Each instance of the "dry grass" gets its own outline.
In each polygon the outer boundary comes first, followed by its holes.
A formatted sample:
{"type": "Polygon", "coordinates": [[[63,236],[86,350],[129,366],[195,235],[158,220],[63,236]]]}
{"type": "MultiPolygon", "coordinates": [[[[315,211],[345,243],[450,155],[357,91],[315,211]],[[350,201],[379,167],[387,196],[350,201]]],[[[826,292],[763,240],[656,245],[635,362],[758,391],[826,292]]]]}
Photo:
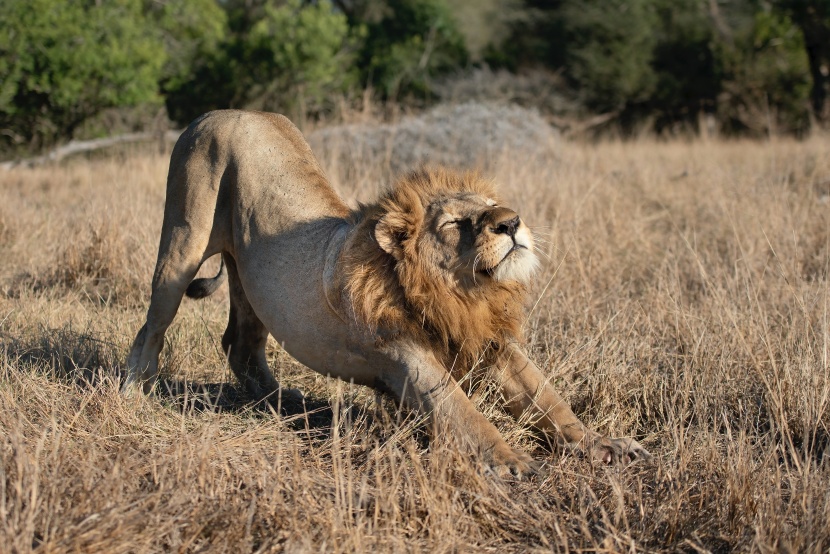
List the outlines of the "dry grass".
{"type": "MultiPolygon", "coordinates": [[[[143,320],[162,215],[166,158],[143,154],[0,174],[0,444],[0,550],[16,552],[297,551],[781,551],[822,552],[830,549],[830,387],[828,362],[830,239],[830,141],[817,137],[807,142],[611,143],[595,146],[563,144],[544,162],[505,153],[492,170],[506,197],[550,240],[540,245],[548,257],[527,324],[530,349],[587,423],[609,434],[635,436],[657,456],[654,465],[619,469],[595,467],[566,453],[551,454],[526,429],[507,418],[487,389],[475,399],[511,441],[549,463],[544,474],[527,482],[499,481],[481,473],[473,462],[430,439],[418,420],[364,389],[325,379],[299,366],[274,344],[268,352],[282,383],[306,391],[306,406],[284,406],[281,414],[247,403],[237,393],[217,344],[227,316],[224,294],[182,305],[162,358],[165,385],[156,397],[129,402],[117,394],[117,378],[134,334],[143,320]]],[[[371,198],[383,172],[375,167],[330,167],[335,185],[347,197],[371,198]]],[[[323,152],[323,164],[331,164],[337,153],[323,152]]]]}

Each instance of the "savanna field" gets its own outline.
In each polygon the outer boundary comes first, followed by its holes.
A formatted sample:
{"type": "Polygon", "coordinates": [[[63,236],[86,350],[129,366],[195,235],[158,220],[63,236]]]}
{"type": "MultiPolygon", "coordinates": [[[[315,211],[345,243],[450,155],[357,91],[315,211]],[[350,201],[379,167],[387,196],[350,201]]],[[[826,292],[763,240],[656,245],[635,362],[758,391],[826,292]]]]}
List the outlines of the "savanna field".
{"type": "MultiPolygon", "coordinates": [[[[219,344],[227,319],[227,290],[200,301],[185,300],[168,334],[157,393],[145,399],[123,399],[117,391],[130,344],[144,321],[162,218],[169,150],[133,147],[49,166],[0,170],[0,515],[0,551],[7,552],[678,552],[827,552],[830,546],[830,139],[819,134],[810,139],[574,142],[557,139],[522,152],[519,142],[490,152],[482,166],[534,231],[543,264],[527,305],[526,338],[529,351],[585,423],[605,434],[636,437],[656,458],[623,468],[594,465],[570,451],[556,450],[506,414],[495,391],[481,385],[471,395],[511,444],[546,462],[541,474],[524,481],[500,480],[430,435],[423,421],[370,390],[322,377],[293,361],[272,339],[268,349],[270,364],[282,385],[304,391],[305,405],[254,406],[238,391],[219,344]]],[[[312,143],[337,190],[352,204],[373,199],[396,169],[392,157],[355,154],[354,140],[331,135],[312,143]]],[[[216,271],[212,260],[202,274],[216,271]]]]}

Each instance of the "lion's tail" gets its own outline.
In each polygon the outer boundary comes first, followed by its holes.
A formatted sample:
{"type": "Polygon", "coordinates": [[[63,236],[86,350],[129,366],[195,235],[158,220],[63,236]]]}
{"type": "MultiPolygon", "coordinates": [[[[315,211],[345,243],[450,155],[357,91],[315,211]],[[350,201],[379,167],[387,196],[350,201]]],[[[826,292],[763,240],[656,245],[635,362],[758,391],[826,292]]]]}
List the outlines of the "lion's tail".
{"type": "Polygon", "coordinates": [[[213,277],[194,279],[188,286],[185,293],[189,298],[200,299],[206,297],[214,293],[224,281],[227,275],[227,271],[224,263],[224,259],[220,257],[220,265],[218,273],[213,277]]]}

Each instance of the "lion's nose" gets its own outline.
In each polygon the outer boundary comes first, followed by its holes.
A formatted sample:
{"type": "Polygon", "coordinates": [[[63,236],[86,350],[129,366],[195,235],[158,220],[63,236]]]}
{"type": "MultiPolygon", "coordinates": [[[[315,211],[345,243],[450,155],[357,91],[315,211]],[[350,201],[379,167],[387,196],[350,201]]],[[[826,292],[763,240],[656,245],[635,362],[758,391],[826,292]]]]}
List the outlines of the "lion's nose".
{"type": "Polygon", "coordinates": [[[513,217],[498,222],[494,225],[493,230],[496,234],[506,234],[511,237],[514,236],[520,224],[520,218],[517,214],[513,217]]]}

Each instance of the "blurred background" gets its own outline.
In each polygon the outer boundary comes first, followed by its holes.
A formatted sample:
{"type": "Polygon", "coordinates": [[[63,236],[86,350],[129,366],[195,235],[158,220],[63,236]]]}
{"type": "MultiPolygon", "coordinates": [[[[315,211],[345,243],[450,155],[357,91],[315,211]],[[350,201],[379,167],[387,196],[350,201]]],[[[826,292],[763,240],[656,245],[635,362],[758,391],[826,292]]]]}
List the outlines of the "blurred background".
{"type": "Polygon", "coordinates": [[[65,142],[131,132],[157,132],[181,128],[201,113],[218,108],[258,109],[286,113],[302,127],[370,118],[383,122],[444,103],[476,102],[518,105],[534,110],[562,133],[577,136],[804,136],[830,124],[830,0],[72,0],[2,0],[0,12],[0,158],[31,155],[65,142]]]}

